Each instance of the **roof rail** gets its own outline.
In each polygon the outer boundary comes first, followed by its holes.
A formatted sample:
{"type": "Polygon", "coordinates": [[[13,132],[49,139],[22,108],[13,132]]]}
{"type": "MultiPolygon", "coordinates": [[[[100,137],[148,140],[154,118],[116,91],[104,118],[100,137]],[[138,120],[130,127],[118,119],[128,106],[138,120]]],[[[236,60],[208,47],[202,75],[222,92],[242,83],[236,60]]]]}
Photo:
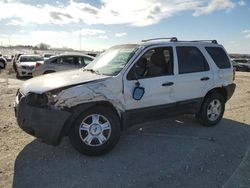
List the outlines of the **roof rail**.
{"type": "Polygon", "coordinates": [[[175,37],[169,37],[167,38],[155,38],[143,40],[140,42],[146,42],[156,40],[165,40],[165,39],[170,41],[171,42],[176,42],[179,40],[175,37]]]}
{"type": "Polygon", "coordinates": [[[193,41],[187,41],[190,42],[210,42],[214,44],[218,44],[217,40],[195,40],[193,41]]]}

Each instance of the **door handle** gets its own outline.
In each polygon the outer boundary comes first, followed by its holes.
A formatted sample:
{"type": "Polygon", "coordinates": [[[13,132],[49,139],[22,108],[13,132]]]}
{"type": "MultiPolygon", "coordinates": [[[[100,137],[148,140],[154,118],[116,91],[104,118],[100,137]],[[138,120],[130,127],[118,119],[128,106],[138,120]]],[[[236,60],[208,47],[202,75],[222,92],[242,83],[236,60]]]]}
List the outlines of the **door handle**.
{"type": "Polygon", "coordinates": [[[167,83],[163,83],[162,86],[171,86],[175,84],[172,82],[165,82],[167,83]]]}
{"type": "Polygon", "coordinates": [[[206,81],[210,79],[209,77],[204,77],[199,80],[203,81],[206,81]]]}

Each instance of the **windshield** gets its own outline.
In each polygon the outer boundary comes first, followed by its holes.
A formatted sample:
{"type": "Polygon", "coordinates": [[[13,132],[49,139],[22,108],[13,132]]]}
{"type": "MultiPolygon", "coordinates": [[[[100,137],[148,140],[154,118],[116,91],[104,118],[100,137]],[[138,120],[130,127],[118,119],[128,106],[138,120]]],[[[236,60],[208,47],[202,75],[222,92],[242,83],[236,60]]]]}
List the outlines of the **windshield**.
{"type": "Polygon", "coordinates": [[[97,58],[84,68],[84,70],[91,70],[100,74],[115,76],[115,75],[119,74],[119,73],[128,62],[130,59],[134,54],[138,48],[138,46],[136,45],[128,45],[124,46],[119,46],[108,49],[108,50],[99,56],[97,58]]]}
{"type": "Polygon", "coordinates": [[[30,62],[43,61],[43,57],[39,56],[21,56],[20,58],[20,62],[30,62]]]}

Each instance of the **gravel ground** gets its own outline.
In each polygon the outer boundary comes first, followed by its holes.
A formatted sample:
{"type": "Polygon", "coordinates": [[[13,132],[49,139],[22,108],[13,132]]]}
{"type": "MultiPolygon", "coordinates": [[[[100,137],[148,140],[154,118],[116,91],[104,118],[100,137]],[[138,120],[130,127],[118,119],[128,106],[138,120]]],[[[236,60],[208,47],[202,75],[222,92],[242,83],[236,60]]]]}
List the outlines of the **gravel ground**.
{"type": "Polygon", "coordinates": [[[0,72],[0,187],[191,187],[250,187],[250,154],[248,150],[250,142],[250,73],[237,72],[236,79],[237,89],[232,99],[227,103],[224,118],[218,126],[211,128],[204,127],[195,122],[193,116],[183,116],[136,125],[131,128],[123,134],[119,143],[114,150],[104,156],[96,157],[89,157],[81,155],[72,148],[67,138],[63,139],[62,143],[57,147],[47,145],[23,132],[17,125],[13,110],[13,103],[16,91],[22,81],[16,80],[10,67],[0,72]]]}

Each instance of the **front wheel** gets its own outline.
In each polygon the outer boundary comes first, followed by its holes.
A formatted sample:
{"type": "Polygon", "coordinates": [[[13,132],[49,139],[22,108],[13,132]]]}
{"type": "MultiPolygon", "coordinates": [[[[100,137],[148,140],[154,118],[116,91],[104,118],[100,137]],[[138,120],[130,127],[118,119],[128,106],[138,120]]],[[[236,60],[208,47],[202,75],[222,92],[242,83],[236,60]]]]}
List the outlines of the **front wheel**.
{"type": "Polygon", "coordinates": [[[224,113],[225,105],[225,100],[223,96],[217,93],[215,93],[205,98],[205,99],[201,107],[200,111],[196,116],[197,118],[201,123],[202,124],[206,126],[214,126],[218,124],[222,118],[224,113]]]}
{"type": "Polygon", "coordinates": [[[82,113],[76,120],[70,132],[69,138],[72,144],[80,153],[88,155],[100,155],[105,153],[111,150],[117,143],[120,137],[120,123],[119,118],[115,112],[109,108],[101,106],[97,106],[82,113]]]}

